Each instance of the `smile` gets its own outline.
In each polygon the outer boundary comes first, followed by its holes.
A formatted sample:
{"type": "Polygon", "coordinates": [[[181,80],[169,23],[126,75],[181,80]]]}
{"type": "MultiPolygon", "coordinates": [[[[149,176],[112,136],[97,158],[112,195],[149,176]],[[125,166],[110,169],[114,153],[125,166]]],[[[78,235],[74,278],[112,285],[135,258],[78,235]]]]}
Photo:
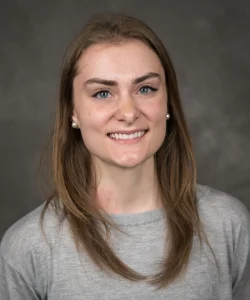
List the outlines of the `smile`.
{"type": "Polygon", "coordinates": [[[141,137],[144,136],[147,131],[148,130],[141,130],[143,131],[139,131],[132,133],[128,134],[122,133],[112,133],[108,134],[109,137],[113,139],[120,140],[127,140],[136,139],[141,137]]]}

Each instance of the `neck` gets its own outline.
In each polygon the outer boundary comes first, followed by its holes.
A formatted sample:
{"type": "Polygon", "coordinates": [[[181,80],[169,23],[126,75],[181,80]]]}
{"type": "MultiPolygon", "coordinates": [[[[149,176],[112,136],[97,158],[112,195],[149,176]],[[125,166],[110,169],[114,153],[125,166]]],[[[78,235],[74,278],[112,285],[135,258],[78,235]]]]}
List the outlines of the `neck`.
{"type": "Polygon", "coordinates": [[[97,199],[98,203],[104,210],[107,214],[116,214],[137,213],[156,209],[160,207],[158,196],[158,190],[157,177],[155,172],[154,159],[151,158],[140,165],[133,168],[122,168],[105,164],[101,162],[98,162],[98,172],[99,178],[97,190],[97,199]]]}

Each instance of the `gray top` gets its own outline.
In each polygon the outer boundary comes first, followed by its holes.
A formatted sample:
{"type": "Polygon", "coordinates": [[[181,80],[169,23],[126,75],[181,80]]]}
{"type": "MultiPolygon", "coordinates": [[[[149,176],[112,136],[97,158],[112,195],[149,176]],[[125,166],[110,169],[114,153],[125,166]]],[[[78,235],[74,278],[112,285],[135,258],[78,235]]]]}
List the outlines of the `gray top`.
{"type": "MultiPolygon", "coordinates": [[[[58,229],[58,221],[52,209],[46,213],[45,222],[45,230],[48,240],[52,246],[51,252],[39,229],[39,219],[42,206],[39,207],[13,225],[5,234],[1,242],[0,255],[0,300],[58,299],[62,300],[127,299],[156,300],[160,299],[177,300],[250,300],[250,216],[245,206],[238,200],[224,193],[202,185],[197,185],[198,206],[200,217],[204,225],[211,246],[216,256],[220,270],[220,275],[215,265],[211,253],[205,245],[200,249],[198,239],[194,238],[190,262],[184,278],[172,284],[164,290],[155,291],[154,287],[145,282],[131,282],[116,275],[108,275],[102,272],[93,264],[85,253],[78,255],[71,237],[67,221],[58,229]]],[[[124,262],[135,270],[143,274],[153,275],[158,269],[157,264],[164,254],[164,240],[167,230],[165,226],[163,210],[158,210],[127,215],[110,215],[129,235],[113,232],[111,239],[115,251],[124,262]]]]}

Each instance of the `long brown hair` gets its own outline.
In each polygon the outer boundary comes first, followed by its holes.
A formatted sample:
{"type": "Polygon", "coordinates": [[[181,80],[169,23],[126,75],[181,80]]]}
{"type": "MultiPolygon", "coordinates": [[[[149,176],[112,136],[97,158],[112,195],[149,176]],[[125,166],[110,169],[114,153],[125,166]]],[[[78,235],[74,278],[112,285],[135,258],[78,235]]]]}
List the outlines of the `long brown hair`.
{"type": "Polygon", "coordinates": [[[179,277],[184,274],[188,264],[194,237],[197,233],[201,244],[203,239],[208,243],[198,214],[196,194],[196,166],[190,138],[179,95],[176,76],[171,60],[163,44],[153,31],[141,21],[135,18],[121,14],[107,14],[93,17],[70,46],[65,56],[62,66],[59,98],[51,141],[51,157],[53,194],[47,201],[42,214],[41,221],[49,204],[53,201],[57,211],[63,214],[68,221],[78,250],[84,248],[95,263],[102,269],[112,271],[132,281],[146,280],[160,288],[165,287],[179,277]],[[71,122],[73,107],[72,95],[73,81],[77,73],[78,61],[84,51],[93,44],[104,43],[118,43],[130,39],[134,39],[142,41],[156,53],[162,63],[165,73],[168,97],[168,111],[171,116],[167,124],[167,130],[164,142],[155,155],[155,162],[162,201],[162,206],[166,216],[166,225],[168,229],[168,246],[162,265],[161,272],[148,278],[138,273],[127,266],[116,256],[97,224],[101,223],[109,234],[112,228],[120,229],[108,219],[93,200],[96,192],[96,174],[90,154],[83,141],[79,130],[72,129],[71,122]]]}

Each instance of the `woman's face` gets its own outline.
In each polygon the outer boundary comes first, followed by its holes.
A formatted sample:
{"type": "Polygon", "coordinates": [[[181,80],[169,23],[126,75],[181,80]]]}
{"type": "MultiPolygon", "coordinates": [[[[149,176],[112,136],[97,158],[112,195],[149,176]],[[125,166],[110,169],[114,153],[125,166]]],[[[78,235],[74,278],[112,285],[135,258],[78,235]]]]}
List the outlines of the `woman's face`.
{"type": "Polygon", "coordinates": [[[99,44],[90,46],[83,54],[78,63],[78,73],[73,82],[73,98],[74,108],[72,119],[80,128],[84,143],[97,162],[123,167],[134,167],[152,158],[163,142],[166,130],[167,96],[164,70],[158,57],[150,48],[140,41],[133,40],[118,44],[99,44]]]}

